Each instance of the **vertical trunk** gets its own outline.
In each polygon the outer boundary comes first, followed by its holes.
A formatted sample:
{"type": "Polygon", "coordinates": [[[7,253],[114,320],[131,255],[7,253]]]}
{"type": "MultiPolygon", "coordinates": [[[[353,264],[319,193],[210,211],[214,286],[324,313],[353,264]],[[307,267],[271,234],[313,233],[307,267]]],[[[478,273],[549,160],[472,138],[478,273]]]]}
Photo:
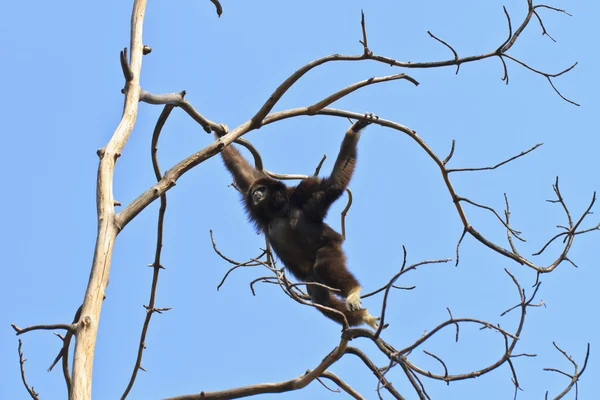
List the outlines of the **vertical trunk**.
{"type": "Polygon", "coordinates": [[[81,317],[77,324],[76,341],[74,353],[72,377],[72,389],[69,395],[69,400],[91,400],[92,376],[92,371],[96,340],[103,298],[109,275],[114,242],[120,229],[115,223],[113,188],[113,178],[116,161],[129,137],[136,120],[140,93],[139,79],[142,60],[142,33],[143,21],[147,0],[135,0],[131,19],[130,68],[133,73],[133,79],[127,83],[124,112],[122,118],[113,135],[105,148],[99,151],[100,160],[97,179],[97,202],[98,230],[95,251],[89,280],[82,307],[81,317]]]}

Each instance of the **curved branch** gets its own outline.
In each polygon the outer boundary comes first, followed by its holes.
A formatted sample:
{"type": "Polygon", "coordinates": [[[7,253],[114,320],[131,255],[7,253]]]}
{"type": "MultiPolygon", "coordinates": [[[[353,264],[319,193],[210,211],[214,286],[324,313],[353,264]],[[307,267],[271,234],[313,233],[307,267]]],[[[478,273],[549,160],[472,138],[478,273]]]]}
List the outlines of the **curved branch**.
{"type": "Polygon", "coordinates": [[[26,360],[22,351],[22,341],[20,338],[18,341],[18,349],[20,368],[21,378],[24,385],[31,398],[34,400],[40,400],[39,395],[34,389],[34,387],[29,385],[26,379],[26,376],[24,366],[26,360]]]}
{"type": "Polygon", "coordinates": [[[181,108],[193,119],[200,124],[207,133],[214,131],[222,135],[226,133],[224,127],[221,125],[209,120],[202,115],[185,99],[186,91],[183,91],[179,93],[159,94],[154,94],[141,90],[139,101],[141,101],[149,104],[160,105],[173,105],[181,108]]]}
{"type": "MultiPolygon", "coordinates": [[[[256,128],[252,128],[252,121],[247,121],[207,146],[203,149],[181,161],[166,172],[163,179],[140,195],[116,216],[117,223],[122,227],[126,226],[134,217],[163,193],[175,185],[177,179],[194,167],[220,152],[222,148],[230,144],[240,137],[256,128]]],[[[443,162],[420,136],[413,130],[399,123],[380,118],[371,122],[373,123],[399,131],[408,135],[432,160],[438,167],[462,223],[465,231],[485,246],[515,261],[521,265],[525,265],[541,273],[546,273],[553,270],[566,259],[575,235],[570,235],[561,254],[548,266],[539,266],[518,254],[499,246],[486,238],[473,227],[469,222],[449,177],[449,173],[443,162]]],[[[307,107],[286,110],[273,113],[264,118],[263,125],[269,124],[290,118],[309,115],[307,107]]],[[[317,114],[346,118],[357,119],[363,118],[365,114],[330,108],[321,109],[317,114]]],[[[595,196],[588,208],[582,215],[581,221],[588,214],[595,200],[595,196]]]]}
{"type": "Polygon", "coordinates": [[[346,239],[345,228],[345,220],[346,216],[352,205],[353,200],[352,191],[348,188],[345,189],[348,195],[348,199],[347,204],[341,213],[341,222],[342,236],[345,240],[346,239]]]}
{"type": "MultiPolygon", "coordinates": [[[[346,55],[334,54],[323,57],[306,64],[297,70],[278,86],[259,110],[251,119],[252,128],[259,128],[264,124],[264,120],[284,94],[304,75],[311,70],[328,62],[341,61],[356,61],[369,60],[396,67],[422,69],[452,66],[457,66],[457,71],[461,64],[472,62],[494,57],[499,57],[504,64],[503,56],[507,56],[506,52],[513,46],[535,13],[535,8],[531,0],[527,0],[528,6],[528,12],[519,27],[513,33],[509,13],[504,9],[509,24],[509,35],[505,42],[494,50],[483,54],[459,58],[453,48],[443,41],[430,34],[435,39],[449,47],[453,52],[454,58],[448,60],[428,62],[402,62],[389,57],[376,55],[368,49],[364,19],[364,14],[361,23],[363,38],[363,55],[346,55]]],[[[536,73],[546,77],[554,87],[548,76],[553,76],[533,69],[526,64],[511,57],[510,58],[536,73]]],[[[508,84],[508,74],[505,66],[505,75],[504,79],[508,84]]],[[[571,103],[576,104],[564,97],[557,91],[561,98],[571,103]]],[[[548,8],[567,13],[565,11],[546,6],[548,8]]]]}
{"type": "MultiPolygon", "coordinates": [[[[576,386],[579,379],[586,369],[590,353],[590,345],[588,342],[587,346],[586,353],[583,365],[580,370],[578,365],[571,356],[570,356],[563,350],[554,342],[553,343],[554,347],[568,360],[573,364],[574,370],[573,374],[569,374],[561,370],[553,368],[544,368],[544,371],[556,372],[566,376],[571,379],[568,386],[558,395],[553,400],[558,400],[562,398],[575,386],[576,386]]],[[[546,393],[546,399],[548,394],[546,393]]]]}
{"type": "Polygon", "coordinates": [[[324,371],[320,376],[330,380],[335,383],[343,390],[355,399],[360,400],[365,400],[365,398],[359,393],[335,374],[329,371],[324,371]]]}
{"type": "Polygon", "coordinates": [[[308,107],[308,115],[313,115],[324,108],[347,95],[365,86],[378,83],[402,79],[408,80],[416,86],[420,84],[415,79],[403,73],[382,77],[373,77],[353,84],[337,92],[314,104],[308,107]]]}

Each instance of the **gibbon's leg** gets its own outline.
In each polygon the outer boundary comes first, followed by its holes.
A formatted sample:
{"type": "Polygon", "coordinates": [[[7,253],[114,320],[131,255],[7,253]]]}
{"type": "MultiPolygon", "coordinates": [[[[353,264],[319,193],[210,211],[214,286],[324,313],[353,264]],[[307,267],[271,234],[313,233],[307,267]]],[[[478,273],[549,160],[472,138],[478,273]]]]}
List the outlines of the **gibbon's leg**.
{"type": "Polygon", "coordinates": [[[349,311],[355,311],[359,310],[361,306],[360,293],[361,287],[355,277],[346,267],[346,258],[339,242],[331,241],[317,251],[316,261],[313,267],[314,273],[321,282],[330,287],[341,290],[341,296],[346,299],[346,306],[349,311]]]}
{"type": "MultiPolygon", "coordinates": [[[[307,285],[307,290],[312,299],[313,303],[328,307],[340,312],[344,315],[347,321],[350,326],[357,326],[366,323],[374,329],[378,329],[378,323],[379,319],[370,314],[367,309],[361,309],[353,311],[349,311],[346,307],[345,302],[336,297],[335,295],[325,288],[315,285],[307,285]]],[[[343,323],[342,317],[337,313],[319,309],[325,316],[341,324],[343,323]]]]}

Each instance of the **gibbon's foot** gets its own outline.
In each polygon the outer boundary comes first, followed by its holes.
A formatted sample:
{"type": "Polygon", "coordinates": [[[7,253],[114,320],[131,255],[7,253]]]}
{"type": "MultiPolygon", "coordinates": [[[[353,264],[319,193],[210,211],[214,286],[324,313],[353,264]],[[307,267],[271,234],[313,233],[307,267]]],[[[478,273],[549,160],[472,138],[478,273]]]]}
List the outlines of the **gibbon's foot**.
{"type": "Polygon", "coordinates": [[[360,294],[361,288],[359,287],[357,288],[352,290],[348,295],[346,299],[346,308],[350,311],[357,311],[361,309],[361,301],[360,294]]]}
{"type": "Polygon", "coordinates": [[[350,130],[354,132],[357,132],[363,129],[372,123],[371,121],[375,119],[379,119],[379,117],[371,113],[365,113],[364,118],[366,119],[361,119],[357,121],[351,126],[350,130]]]}
{"type": "Polygon", "coordinates": [[[363,318],[363,322],[365,323],[371,327],[376,331],[379,327],[379,322],[380,318],[379,317],[375,317],[369,313],[367,309],[364,309],[365,316],[363,318]]]}

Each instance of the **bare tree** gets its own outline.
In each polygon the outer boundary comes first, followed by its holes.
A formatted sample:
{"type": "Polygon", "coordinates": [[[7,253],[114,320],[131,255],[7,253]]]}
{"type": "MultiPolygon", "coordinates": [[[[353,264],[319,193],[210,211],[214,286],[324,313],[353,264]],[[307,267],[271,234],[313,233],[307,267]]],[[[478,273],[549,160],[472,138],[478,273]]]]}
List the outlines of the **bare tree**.
{"type": "MultiPolygon", "coordinates": [[[[558,72],[548,72],[535,68],[513,55],[510,51],[528,25],[537,23],[548,37],[541,13],[549,11],[567,14],[565,10],[527,0],[527,14],[516,24],[506,9],[507,35],[504,41],[483,54],[462,57],[451,44],[429,32],[430,37],[447,48],[452,57],[445,60],[429,62],[407,62],[375,53],[369,46],[365,14],[360,21],[360,53],[353,55],[334,54],[317,59],[302,66],[281,83],[249,120],[232,129],[201,114],[185,97],[185,92],[162,94],[149,93],[140,86],[142,58],[152,50],[143,44],[142,30],[146,6],[146,0],[134,0],[132,13],[130,45],[119,54],[125,82],[125,104],[121,120],[106,146],[98,150],[99,164],[97,186],[98,233],[89,281],[83,301],[70,323],[13,327],[18,336],[34,330],[60,330],[63,344],[50,370],[60,361],[70,400],[91,399],[92,370],[101,309],[108,283],[115,241],[124,228],[149,205],[160,198],[155,255],[152,263],[153,275],[146,315],[130,380],[122,395],[123,400],[130,393],[142,364],[146,337],[153,315],[170,309],[155,306],[161,260],[167,193],[183,175],[233,143],[246,147],[254,157],[255,166],[276,179],[303,179],[307,175],[278,173],[266,170],[259,151],[242,136],[261,127],[291,118],[318,115],[356,120],[364,118],[364,113],[329,107],[335,102],[364,87],[399,80],[404,84],[418,85],[418,81],[406,73],[366,79],[343,88],[314,103],[280,111],[272,111],[285,93],[308,72],[327,63],[350,61],[359,62],[370,61],[408,70],[455,66],[457,74],[462,64],[497,58],[502,67],[504,82],[509,83],[509,65],[513,63],[546,80],[559,97],[570,104],[579,105],[556,88],[555,79],[575,68],[576,63],[558,72]],[[157,182],[117,213],[115,206],[120,205],[113,196],[113,179],[116,162],[134,127],[140,102],[164,106],[152,136],[152,161],[157,182]],[[162,129],[175,107],[181,108],[207,132],[217,132],[222,137],[180,161],[162,173],[158,163],[158,145],[162,129]],[[72,366],[69,362],[69,351],[75,337],[72,366]]],[[[347,354],[352,354],[374,375],[373,384],[380,399],[385,394],[399,399],[410,398],[429,399],[426,383],[430,380],[449,382],[476,378],[504,366],[510,369],[516,394],[520,387],[515,361],[518,357],[532,357],[536,355],[516,351],[529,309],[545,304],[537,298],[541,276],[551,272],[566,262],[573,264],[569,252],[576,237],[600,229],[600,224],[586,224],[597,197],[594,192],[586,208],[573,215],[560,190],[558,177],[552,186],[556,197],[550,201],[561,207],[568,222],[535,254],[544,253],[553,242],[562,239],[562,247],[552,262],[542,265],[523,255],[518,249],[517,241],[523,241],[522,234],[511,225],[508,196],[504,196],[505,208],[500,211],[459,194],[451,179],[453,175],[495,169],[526,155],[538,148],[539,144],[491,165],[473,168],[449,168],[456,146],[453,140],[447,155],[440,156],[411,128],[382,117],[372,122],[400,133],[412,140],[438,169],[463,228],[457,244],[453,262],[458,266],[461,244],[468,235],[497,255],[534,271],[536,279],[532,288],[527,291],[507,268],[507,282],[514,284],[515,304],[502,313],[519,312],[518,324],[509,330],[496,323],[477,318],[457,317],[448,309],[448,317],[408,345],[401,348],[385,338],[386,314],[393,305],[387,303],[391,290],[411,290],[415,287],[398,286],[397,281],[410,272],[437,264],[451,262],[449,258],[408,262],[408,250],[403,248],[403,263],[386,284],[364,296],[381,296],[381,323],[376,331],[344,326],[337,345],[316,365],[301,375],[282,382],[257,384],[214,392],[201,392],[170,398],[175,399],[231,399],[266,393],[278,393],[301,389],[316,380],[331,390],[324,381],[331,381],[352,398],[365,398],[329,368],[347,354]],[[498,334],[504,344],[498,357],[487,365],[464,372],[454,372],[442,357],[427,350],[422,351],[439,364],[437,371],[421,366],[411,358],[411,354],[445,330],[452,329],[458,342],[461,326],[472,325],[498,334]],[[506,246],[481,233],[469,218],[469,207],[485,210],[493,215],[506,232],[506,246]],[[371,342],[386,362],[378,366],[367,350],[349,344],[356,339],[371,342]],[[411,383],[410,393],[395,387],[389,378],[391,371],[398,371],[411,383]]],[[[231,266],[219,286],[236,270],[243,267],[264,268],[265,273],[248,283],[253,294],[258,283],[275,284],[292,301],[315,308],[303,287],[307,284],[290,281],[275,259],[267,242],[259,254],[244,261],[236,261],[219,249],[211,232],[212,245],[216,253],[231,266]]],[[[563,391],[546,398],[560,399],[574,388],[586,368],[590,351],[588,344],[583,360],[577,360],[556,344],[556,348],[572,365],[572,371],[547,368],[568,378],[563,391]]],[[[19,340],[19,358],[23,383],[33,399],[42,398],[25,379],[24,358],[19,340]]],[[[352,202],[352,193],[348,191],[348,203],[341,216],[342,229],[345,236],[345,219],[352,202]]],[[[220,17],[223,10],[218,0],[212,0],[220,17]]],[[[316,167],[315,175],[319,174],[324,158],[316,167]]]]}

